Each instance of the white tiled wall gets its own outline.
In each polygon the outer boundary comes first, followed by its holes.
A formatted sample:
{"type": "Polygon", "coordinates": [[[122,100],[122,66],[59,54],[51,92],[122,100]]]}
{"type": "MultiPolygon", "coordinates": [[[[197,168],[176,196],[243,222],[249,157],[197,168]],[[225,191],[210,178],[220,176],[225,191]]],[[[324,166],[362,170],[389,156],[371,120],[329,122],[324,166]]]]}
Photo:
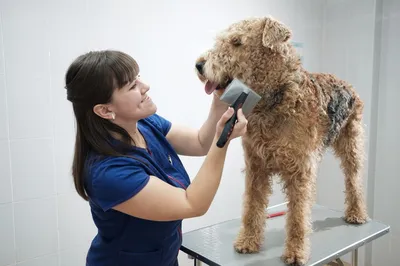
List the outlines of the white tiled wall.
{"type": "Polygon", "coordinates": [[[0,246],[0,259],[1,265],[7,265],[11,264],[15,262],[15,230],[14,221],[13,208],[12,204],[0,204],[0,219],[1,223],[0,230],[1,241],[0,246]]]}
{"type": "Polygon", "coordinates": [[[75,55],[88,49],[86,43],[77,45],[82,40],[88,39],[73,33],[76,27],[85,20],[78,20],[78,11],[86,12],[86,3],[80,1],[50,1],[42,0],[36,1],[22,0],[18,1],[0,0],[0,266],[12,265],[25,266],[67,266],[84,265],[86,252],[96,231],[90,216],[90,211],[86,203],[78,197],[74,191],[70,171],[74,140],[74,125],[72,111],[66,98],[63,83],[65,68],[75,55]],[[79,21],[75,26],[71,21],[79,21]],[[84,8],[77,8],[82,3],[84,8]],[[68,39],[73,41],[67,44],[68,39]]]}
{"type": "Polygon", "coordinates": [[[44,198],[22,201],[14,203],[14,219],[16,248],[16,258],[18,262],[28,260],[37,257],[48,255],[57,252],[58,248],[57,221],[57,203],[56,197],[44,197],[44,198]]]}
{"type": "Polygon", "coordinates": [[[11,178],[10,163],[9,146],[9,142],[5,139],[0,139],[0,158],[2,158],[0,161],[0,185],[1,183],[0,190],[0,203],[8,203],[12,201],[12,191],[11,178]]]}
{"type": "MultiPolygon", "coordinates": [[[[19,263],[18,266],[35,266],[54,265],[58,265],[58,259],[57,254],[50,254],[52,255],[48,255],[30,260],[19,263]]],[[[74,264],[77,265],[84,265],[82,264],[74,264]]],[[[71,265],[73,265],[72,263],[71,265]]]]}
{"type": "Polygon", "coordinates": [[[381,34],[380,44],[381,48],[378,65],[380,69],[379,82],[379,95],[377,107],[377,132],[376,159],[374,201],[374,206],[375,218],[387,222],[391,227],[391,231],[390,235],[377,241],[373,244],[372,265],[398,265],[398,255],[400,248],[400,217],[397,212],[400,200],[399,190],[400,184],[400,166],[399,162],[400,152],[400,122],[399,118],[400,108],[399,102],[400,96],[400,32],[399,28],[400,22],[400,1],[394,0],[382,0],[382,7],[381,34]]]}
{"type": "MultiPolygon", "coordinates": [[[[4,70],[4,59],[0,58],[0,69],[0,112],[3,114],[7,114],[7,110],[6,89],[6,80],[4,70]]],[[[8,116],[4,115],[0,117],[0,139],[6,139],[8,135],[8,122],[7,117],[8,116]]]]}
{"type": "Polygon", "coordinates": [[[25,138],[23,139],[10,141],[10,149],[11,167],[13,187],[13,201],[19,201],[47,197],[55,194],[54,171],[54,164],[53,159],[54,157],[53,138],[35,139],[25,138]]]}
{"type": "Polygon", "coordinates": [[[51,104],[50,75],[48,33],[45,29],[47,28],[48,20],[47,14],[43,12],[48,4],[47,1],[31,1],[27,0],[15,2],[16,1],[2,1],[2,23],[4,56],[7,90],[8,111],[10,120],[9,127],[9,135],[10,139],[34,138],[53,138],[53,126],[50,114],[52,110],[51,104]]]}

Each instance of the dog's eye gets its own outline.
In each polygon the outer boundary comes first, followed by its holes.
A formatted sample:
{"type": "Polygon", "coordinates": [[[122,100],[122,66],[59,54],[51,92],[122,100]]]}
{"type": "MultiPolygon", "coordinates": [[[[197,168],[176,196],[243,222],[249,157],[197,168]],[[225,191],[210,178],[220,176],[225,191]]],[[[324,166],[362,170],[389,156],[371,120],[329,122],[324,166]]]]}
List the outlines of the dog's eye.
{"type": "Polygon", "coordinates": [[[238,46],[242,45],[242,42],[240,38],[238,37],[233,37],[231,40],[232,45],[237,47],[238,46]]]}

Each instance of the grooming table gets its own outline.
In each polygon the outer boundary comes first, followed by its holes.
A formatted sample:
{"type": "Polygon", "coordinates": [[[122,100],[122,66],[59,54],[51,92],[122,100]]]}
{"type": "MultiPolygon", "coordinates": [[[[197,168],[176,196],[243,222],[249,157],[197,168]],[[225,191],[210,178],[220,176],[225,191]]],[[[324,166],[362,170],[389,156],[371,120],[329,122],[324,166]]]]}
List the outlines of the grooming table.
{"type": "MultiPolygon", "coordinates": [[[[203,228],[188,232],[183,234],[183,242],[180,250],[187,254],[194,259],[194,265],[203,265],[203,264],[215,266],[286,266],[280,258],[283,252],[285,235],[285,225],[286,215],[267,218],[267,224],[265,232],[265,245],[263,245],[259,253],[249,254],[239,254],[233,249],[233,244],[241,225],[241,219],[234,219],[203,228]]],[[[374,220],[369,220],[366,224],[360,225],[355,225],[347,224],[343,219],[343,212],[329,209],[323,206],[318,205],[314,205],[312,212],[313,232],[310,237],[311,245],[311,255],[307,265],[323,265],[341,257],[345,254],[352,252],[352,266],[358,266],[358,248],[388,233],[391,227],[374,220]]],[[[286,204],[281,204],[267,209],[269,214],[286,210],[286,204]]]]}

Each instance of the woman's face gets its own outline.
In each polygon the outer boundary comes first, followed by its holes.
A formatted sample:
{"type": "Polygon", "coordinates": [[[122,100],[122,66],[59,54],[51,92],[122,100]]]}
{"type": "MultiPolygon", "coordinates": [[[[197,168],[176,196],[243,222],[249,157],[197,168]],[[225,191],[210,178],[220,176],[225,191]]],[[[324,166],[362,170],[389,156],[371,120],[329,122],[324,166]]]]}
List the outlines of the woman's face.
{"type": "Polygon", "coordinates": [[[126,85],[122,88],[114,91],[111,102],[109,106],[110,110],[115,113],[115,118],[114,122],[118,123],[119,122],[123,124],[130,123],[147,117],[155,113],[157,109],[156,105],[154,104],[152,100],[147,94],[150,88],[149,85],[144,82],[140,79],[140,75],[139,74],[133,82],[126,85]]]}

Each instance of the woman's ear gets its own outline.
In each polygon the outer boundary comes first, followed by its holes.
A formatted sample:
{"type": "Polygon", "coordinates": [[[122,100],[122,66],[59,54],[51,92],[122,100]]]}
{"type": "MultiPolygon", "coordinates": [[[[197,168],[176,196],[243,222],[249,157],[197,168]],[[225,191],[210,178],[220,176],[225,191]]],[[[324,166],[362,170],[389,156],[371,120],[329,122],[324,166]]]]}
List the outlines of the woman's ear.
{"type": "Polygon", "coordinates": [[[98,104],[93,107],[93,112],[100,117],[106,119],[110,119],[114,120],[115,118],[115,113],[111,110],[110,109],[108,105],[102,104],[98,104]]]}
{"type": "Polygon", "coordinates": [[[262,37],[262,42],[265,47],[271,48],[275,45],[285,42],[289,40],[292,34],[289,28],[282,23],[276,20],[271,17],[266,17],[265,20],[265,24],[262,37]]]}

